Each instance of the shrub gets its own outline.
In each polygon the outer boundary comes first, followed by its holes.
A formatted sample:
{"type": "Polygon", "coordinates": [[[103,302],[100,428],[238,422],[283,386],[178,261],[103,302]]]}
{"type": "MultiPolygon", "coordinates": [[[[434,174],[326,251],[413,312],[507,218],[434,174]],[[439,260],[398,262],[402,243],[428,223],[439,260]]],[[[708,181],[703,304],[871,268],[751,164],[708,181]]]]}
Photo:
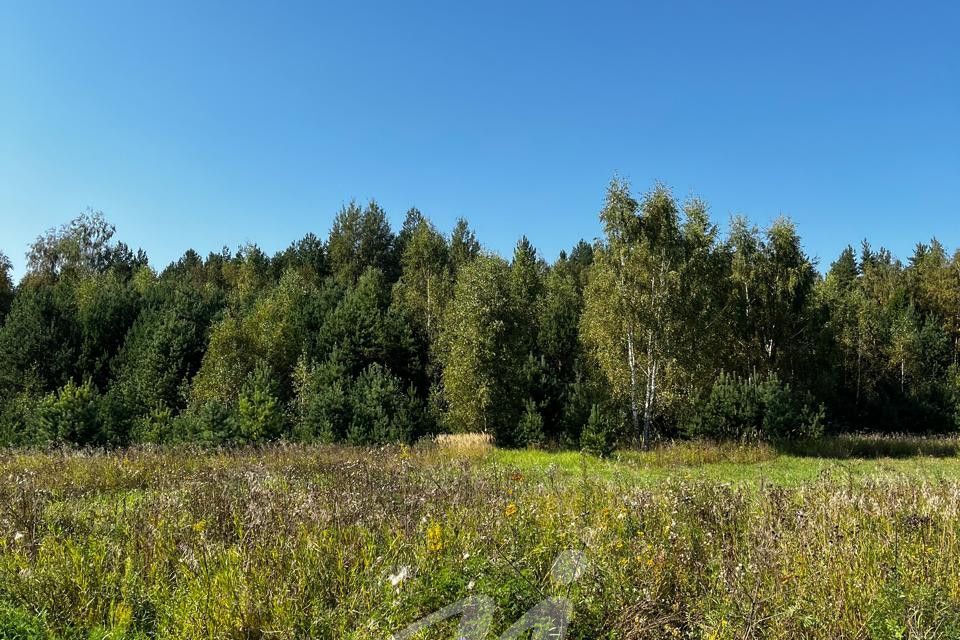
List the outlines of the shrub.
{"type": "Polygon", "coordinates": [[[175,440],[174,425],[174,417],[171,409],[161,404],[157,406],[146,415],[136,419],[131,434],[133,441],[140,443],[158,444],[175,440]]]}
{"type": "Polygon", "coordinates": [[[354,444],[377,444],[393,442],[409,442],[426,433],[427,417],[425,408],[412,385],[405,387],[403,380],[382,364],[376,363],[367,366],[355,379],[351,379],[336,352],[319,365],[309,365],[301,358],[294,374],[295,393],[293,407],[297,422],[295,436],[300,441],[347,442],[354,444]]]}
{"type": "Polygon", "coordinates": [[[815,437],[823,432],[824,412],[822,407],[813,407],[810,400],[793,391],[789,384],[783,383],[774,375],[761,379],[754,377],[742,378],[722,372],[706,397],[694,403],[694,411],[686,426],[688,435],[724,440],[779,440],[789,438],[815,437]]]}
{"type": "Polygon", "coordinates": [[[171,425],[171,441],[190,441],[205,444],[223,444],[233,441],[237,433],[236,416],[227,406],[219,402],[209,401],[190,408],[187,412],[177,417],[171,425]]]}
{"type": "Polygon", "coordinates": [[[40,430],[48,435],[53,441],[85,445],[106,443],[106,435],[101,428],[101,422],[99,413],[100,394],[89,378],[79,385],[71,380],[58,391],[44,396],[38,404],[37,409],[40,430]]]}
{"type": "Polygon", "coordinates": [[[41,398],[28,390],[15,395],[4,404],[0,418],[0,445],[7,446],[41,445],[49,442],[53,436],[47,431],[47,427],[39,418],[37,408],[41,398]]]}

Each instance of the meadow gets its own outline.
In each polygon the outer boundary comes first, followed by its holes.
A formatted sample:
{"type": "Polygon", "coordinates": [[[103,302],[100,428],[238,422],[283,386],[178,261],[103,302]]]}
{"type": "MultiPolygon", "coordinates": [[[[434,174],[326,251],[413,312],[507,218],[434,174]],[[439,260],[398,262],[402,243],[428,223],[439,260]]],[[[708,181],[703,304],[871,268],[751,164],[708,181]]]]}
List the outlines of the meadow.
{"type": "MultiPolygon", "coordinates": [[[[620,452],[605,460],[580,453],[493,449],[482,440],[449,438],[439,444],[373,448],[291,445],[217,450],[153,449],[0,453],[0,637],[7,639],[70,638],[388,638],[421,617],[468,596],[482,594],[494,600],[496,635],[547,596],[566,595],[574,606],[568,638],[951,638],[960,636],[960,466],[956,441],[846,437],[779,449],[766,445],[665,444],[648,452],[620,452]],[[590,564],[580,579],[566,586],[549,578],[554,559],[565,550],[581,550],[590,564]]],[[[417,638],[454,638],[455,624],[433,626],[417,638]]]]}

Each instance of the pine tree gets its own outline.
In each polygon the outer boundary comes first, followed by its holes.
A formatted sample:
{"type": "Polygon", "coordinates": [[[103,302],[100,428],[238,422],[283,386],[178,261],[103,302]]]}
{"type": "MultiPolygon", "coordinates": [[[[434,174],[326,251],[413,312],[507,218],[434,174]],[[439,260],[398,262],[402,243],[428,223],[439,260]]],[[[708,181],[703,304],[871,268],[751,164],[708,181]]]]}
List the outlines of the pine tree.
{"type": "Polygon", "coordinates": [[[267,365],[261,363],[246,379],[239,393],[236,412],[237,436],[241,442],[252,443],[280,438],[285,432],[285,421],[282,404],[278,396],[278,387],[276,377],[267,365]]]}
{"type": "Polygon", "coordinates": [[[480,244],[477,239],[474,232],[470,229],[468,222],[463,218],[458,218],[451,235],[450,244],[450,262],[452,270],[455,275],[462,268],[474,259],[480,255],[481,249],[480,244]]]}
{"type": "Polygon", "coordinates": [[[327,251],[332,273],[346,284],[354,284],[367,268],[376,268],[382,271],[391,282],[396,276],[396,258],[394,248],[395,238],[391,230],[385,212],[372,200],[363,211],[354,201],[342,208],[336,217],[327,242],[327,251]]]}
{"type": "Polygon", "coordinates": [[[0,326],[2,326],[4,320],[9,310],[14,294],[14,286],[10,274],[13,265],[4,253],[0,250],[0,326]]]}

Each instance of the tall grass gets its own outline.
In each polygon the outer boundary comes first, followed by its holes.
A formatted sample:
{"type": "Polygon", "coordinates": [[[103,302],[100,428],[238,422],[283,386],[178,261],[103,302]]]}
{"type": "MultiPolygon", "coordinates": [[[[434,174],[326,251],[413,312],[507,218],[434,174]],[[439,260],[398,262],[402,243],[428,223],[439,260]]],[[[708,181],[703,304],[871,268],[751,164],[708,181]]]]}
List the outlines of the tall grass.
{"type": "MultiPolygon", "coordinates": [[[[747,489],[731,483],[673,480],[647,487],[583,474],[528,473],[483,459],[416,449],[278,446],[234,451],[132,451],[117,453],[5,453],[0,460],[0,638],[386,638],[419,617],[470,594],[486,593],[497,602],[499,631],[557,588],[547,578],[553,559],[564,549],[584,549],[591,568],[573,587],[574,618],[569,638],[880,638],[960,637],[960,484],[880,475],[841,482],[822,480],[789,489],[769,484],[747,489]]],[[[676,459],[710,457],[688,452],[642,458],[646,464],[671,464],[676,459]]],[[[449,625],[424,637],[453,638],[449,625]]]]}
{"type": "Polygon", "coordinates": [[[956,457],[960,451],[960,441],[955,437],[923,437],[907,435],[845,434],[834,437],[784,442],[777,446],[783,452],[801,456],[820,457],[839,459],[864,458],[904,458],[920,456],[935,457],[956,457]]]}

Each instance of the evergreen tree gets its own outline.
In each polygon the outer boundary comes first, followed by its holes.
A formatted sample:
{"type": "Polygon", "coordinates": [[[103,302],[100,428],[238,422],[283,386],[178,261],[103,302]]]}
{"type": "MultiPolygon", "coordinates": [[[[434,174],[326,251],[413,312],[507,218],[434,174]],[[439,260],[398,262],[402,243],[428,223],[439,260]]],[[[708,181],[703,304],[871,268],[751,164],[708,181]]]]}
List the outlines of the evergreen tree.
{"type": "Polygon", "coordinates": [[[351,392],[351,418],[346,437],[348,442],[360,445],[377,443],[410,442],[421,433],[420,422],[423,411],[419,401],[412,389],[404,391],[401,380],[380,364],[374,362],[361,373],[354,382],[351,392]]]}
{"type": "Polygon", "coordinates": [[[71,380],[60,389],[47,395],[41,400],[36,409],[41,425],[41,430],[51,441],[81,445],[108,444],[107,434],[100,428],[99,411],[99,393],[89,379],[78,385],[71,380]]]}
{"type": "Polygon", "coordinates": [[[122,347],[111,365],[113,379],[108,395],[116,397],[131,419],[145,416],[154,411],[172,410],[178,412],[184,409],[190,383],[201,365],[207,345],[211,325],[222,308],[223,298],[216,290],[196,286],[188,279],[172,278],[168,276],[156,282],[144,295],[143,309],[124,339],[122,347]]]}
{"type": "Polygon", "coordinates": [[[855,283],[859,275],[855,251],[849,244],[841,253],[837,260],[832,263],[829,271],[827,277],[834,281],[837,288],[843,291],[849,290],[855,283]]]}
{"type": "Polygon", "coordinates": [[[587,366],[580,341],[579,326],[583,308],[583,287],[579,265],[562,256],[545,275],[539,312],[537,342],[536,348],[540,356],[542,378],[539,390],[534,390],[534,395],[539,398],[543,417],[545,437],[551,440],[575,442],[584,425],[593,400],[582,388],[578,390],[575,385],[581,384],[587,366]]]}
{"type": "Polygon", "coordinates": [[[115,228],[99,213],[89,212],[39,237],[29,249],[26,275],[14,287],[9,260],[0,253],[0,444],[124,445],[131,442],[255,442],[289,437],[297,440],[363,443],[410,441],[441,426],[450,430],[488,432],[503,446],[558,444],[606,453],[619,441],[692,431],[722,437],[790,438],[843,429],[950,431],[960,427],[960,251],[952,254],[936,239],[918,245],[905,265],[884,248],[846,247],[821,278],[791,222],[781,218],[764,231],[737,217],[722,240],[704,202],[694,198],[680,205],[664,186],[636,199],[625,181],[613,180],[600,215],[605,237],[592,245],[582,241],[548,265],[524,236],[508,261],[484,252],[464,219],[447,239],[416,209],[409,210],[396,237],[379,205],[347,205],[338,214],[326,244],[310,233],[270,258],[254,244],[201,256],[192,249],[157,274],[143,255],[115,240],[115,228]]]}
{"type": "Polygon", "coordinates": [[[0,250],[0,326],[2,326],[4,320],[9,310],[14,294],[14,286],[10,274],[13,265],[4,253],[0,250]]]}
{"type": "Polygon", "coordinates": [[[306,281],[317,284],[329,274],[327,255],[323,242],[314,233],[309,233],[301,239],[291,244],[288,248],[274,256],[272,260],[273,277],[278,280],[284,272],[291,269],[298,270],[306,281]]]}
{"type": "Polygon", "coordinates": [[[477,239],[474,232],[470,228],[468,222],[463,218],[458,218],[452,233],[450,243],[450,263],[454,274],[458,273],[460,269],[479,256],[481,252],[480,244],[477,239]]]}
{"type": "Polygon", "coordinates": [[[276,377],[266,365],[261,364],[249,375],[240,390],[237,402],[237,436],[240,441],[248,443],[277,439],[285,433],[285,422],[282,404],[278,396],[278,387],[276,377]]]}
{"type": "Polygon", "coordinates": [[[333,274],[347,284],[354,284],[367,268],[376,268],[382,271],[390,282],[395,279],[397,268],[394,251],[395,238],[391,230],[385,212],[372,200],[363,211],[354,201],[340,210],[336,217],[327,242],[327,250],[333,274]]]}

